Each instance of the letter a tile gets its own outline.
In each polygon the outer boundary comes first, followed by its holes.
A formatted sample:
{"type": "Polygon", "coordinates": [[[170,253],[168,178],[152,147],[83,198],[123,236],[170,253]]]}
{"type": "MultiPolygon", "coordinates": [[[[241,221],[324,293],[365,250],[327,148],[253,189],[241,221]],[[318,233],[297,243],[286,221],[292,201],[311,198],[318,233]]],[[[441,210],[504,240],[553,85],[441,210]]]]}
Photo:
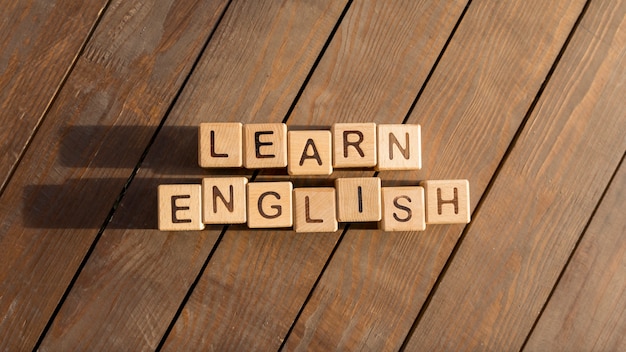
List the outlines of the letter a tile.
{"type": "Polygon", "coordinates": [[[335,181],[337,196],[337,217],[339,222],[356,222],[379,221],[381,218],[381,179],[377,177],[364,177],[362,178],[339,178],[335,181]]]}
{"type": "Polygon", "coordinates": [[[378,159],[377,170],[417,170],[421,168],[421,130],[419,125],[415,124],[381,124],[377,126],[378,130],[378,159]]]}
{"type": "Polygon", "coordinates": [[[332,126],[333,142],[333,164],[334,168],[371,167],[376,166],[377,157],[376,148],[376,138],[377,132],[375,123],[336,123],[332,126]]]}
{"type": "Polygon", "coordinates": [[[319,131],[288,131],[288,171],[290,175],[328,175],[332,174],[332,161],[331,150],[332,144],[330,131],[317,130],[319,131]]]}
{"type": "Polygon", "coordinates": [[[380,228],[384,231],[424,231],[426,227],[425,216],[424,191],[422,187],[417,186],[413,187],[382,187],[382,197],[383,215],[380,224],[380,228]]]}
{"type": "Polygon", "coordinates": [[[244,158],[243,162],[244,166],[249,169],[264,168],[279,168],[287,166],[287,126],[283,123],[265,123],[263,124],[246,124],[243,126],[244,146],[244,158]]]}
{"type": "Polygon", "coordinates": [[[246,186],[248,182],[247,178],[243,177],[223,177],[221,178],[203,178],[202,183],[203,222],[206,224],[233,224],[246,223],[247,218],[246,205],[246,186]]]}
{"type": "Polygon", "coordinates": [[[204,229],[204,225],[201,220],[201,185],[189,184],[183,184],[179,185],[160,185],[158,189],[159,210],[158,225],[160,231],[175,231],[198,230],[204,229]]]}
{"type": "Polygon", "coordinates": [[[426,180],[419,184],[425,188],[426,212],[426,224],[445,224],[470,223],[470,203],[469,182],[466,180],[426,180]]]}
{"type": "Polygon", "coordinates": [[[304,232],[332,232],[337,231],[338,227],[336,216],[336,197],[334,188],[330,187],[326,188],[296,188],[294,191],[294,230],[299,233],[304,232]]]}
{"type": "Polygon", "coordinates": [[[290,227],[293,223],[292,200],[292,193],[293,187],[291,182],[252,182],[248,184],[248,201],[247,205],[248,213],[248,227],[253,228],[271,228],[290,227]]]}
{"type": "Polygon", "coordinates": [[[199,128],[198,135],[199,140],[198,147],[198,157],[199,165],[206,168],[225,167],[242,167],[242,162],[243,145],[242,143],[242,123],[201,123],[199,128]]]}

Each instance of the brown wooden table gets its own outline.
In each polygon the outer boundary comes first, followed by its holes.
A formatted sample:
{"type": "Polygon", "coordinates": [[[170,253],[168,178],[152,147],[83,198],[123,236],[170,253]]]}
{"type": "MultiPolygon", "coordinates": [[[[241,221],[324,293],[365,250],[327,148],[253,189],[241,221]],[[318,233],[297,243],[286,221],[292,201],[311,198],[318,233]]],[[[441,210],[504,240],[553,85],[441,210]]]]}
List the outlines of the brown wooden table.
{"type": "MultiPolygon", "coordinates": [[[[221,350],[375,350],[626,350],[626,165],[626,0],[536,0],[274,1],[216,0],[210,1],[2,0],[0,12],[0,350],[221,350]],[[431,225],[423,232],[382,232],[372,223],[342,223],[336,233],[297,234],[290,230],[249,230],[245,225],[213,226],[198,232],[162,232],[157,229],[156,186],[171,183],[196,183],[210,175],[245,175],[254,180],[287,179],[285,170],[203,169],[197,165],[197,127],[200,122],[286,122],[289,128],[328,128],[335,122],[419,123],[422,127],[423,166],[420,171],[378,172],[384,186],[415,184],[424,179],[469,179],[471,190],[472,222],[468,225],[431,225]]],[[[296,186],[326,185],[343,176],[374,176],[375,170],[337,171],[330,177],[290,177],[296,186]]]]}

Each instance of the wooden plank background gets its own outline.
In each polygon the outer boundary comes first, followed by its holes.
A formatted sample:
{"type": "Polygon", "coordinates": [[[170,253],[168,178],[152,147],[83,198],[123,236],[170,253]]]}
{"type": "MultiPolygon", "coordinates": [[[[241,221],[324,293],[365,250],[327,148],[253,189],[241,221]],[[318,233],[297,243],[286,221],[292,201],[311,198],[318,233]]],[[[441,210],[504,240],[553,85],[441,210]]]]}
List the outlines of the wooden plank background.
{"type": "Polygon", "coordinates": [[[0,350],[621,350],[625,348],[624,251],[624,154],[626,150],[626,107],[622,100],[626,77],[626,1],[575,0],[335,1],[212,0],[208,1],[1,1],[0,9],[0,79],[0,249],[0,350]],[[156,229],[156,186],[169,183],[196,183],[209,175],[245,175],[254,180],[292,180],[296,186],[332,185],[334,177],[378,175],[385,186],[414,184],[423,179],[468,178],[473,219],[469,225],[431,225],[424,232],[384,233],[371,224],[342,224],[336,233],[296,234],[291,230],[249,230],[245,225],[215,226],[196,232],[161,232],[156,229]],[[197,124],[211,121],[286,122],[290,129],[328,128],[335,122],[419,123],[422,127],[423,170],[413,172],[340,171],[329,177],[287,177],[284,170],[203,170],[197,166],[197,124]]]}

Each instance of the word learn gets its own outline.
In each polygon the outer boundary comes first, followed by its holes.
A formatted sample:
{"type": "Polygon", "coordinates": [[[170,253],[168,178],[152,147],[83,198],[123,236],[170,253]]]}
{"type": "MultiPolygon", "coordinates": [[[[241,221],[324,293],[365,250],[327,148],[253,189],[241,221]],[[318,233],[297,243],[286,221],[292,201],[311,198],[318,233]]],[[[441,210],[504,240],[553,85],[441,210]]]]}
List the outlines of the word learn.
{"type": "MultiPolygon", "coordinates": [[[[344,177],[335,179],[334,187],[312,187],[294,188],[292,181],[266,182],[249,182],[247,177],[205,177],[200,184],[171,184],[158,186],[159,229],[165,231],[203,230],[206,224],[246,224],[250,228],[280,228],[293,227],[296,232],[332,232],[338,230],[338,222],[377,222],[383,231],[424,231],[427,224],[445,224],[466,223],[470,221],[469,181],[463,179],[447,180],[425,180],[414,186],[381,187],[381,179],[377,177],[344,177]]],[[[417,170],[421,168],[421,130],[418,124],[335,123],[330,130],[288,130],[285,123],[250,124],[232,123],[204,123],[199,126],[198,143],[198,164],[204,168],[287,168],[288,175],[331,175],[334,169],[373,168],[377,170],[417,170]]]]}

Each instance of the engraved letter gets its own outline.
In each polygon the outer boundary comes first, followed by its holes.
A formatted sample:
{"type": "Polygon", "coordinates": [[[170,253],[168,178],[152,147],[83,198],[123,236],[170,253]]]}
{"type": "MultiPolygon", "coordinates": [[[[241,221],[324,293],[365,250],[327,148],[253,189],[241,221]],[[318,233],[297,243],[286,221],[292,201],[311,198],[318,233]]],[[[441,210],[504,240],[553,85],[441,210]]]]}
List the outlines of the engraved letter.
{"type": "Polygon", "coordinates": [[[310,211],[309,196],[305,196],[305,207],[306,223],[323,223],[323,219],[312,219],[310,216],[310,211]]]}
{"type": "Polygon", "coordinates": [[[402,147],[397,139],[393,133],[389,133],[389,159],[393,161],[393,144],[395,144],[398,148],[404,157],[405,159],[409,160],[410,158],[409,137],[409,133],[405,133],[406,146],[407,147],[403,148],[402,147]]]}
{"type": "Polygon", "coordinates": [[[231,214],[234,210],[234,194],[233,185],[229,185],[230,198],[231,199],[227,202],[225,198],[217,186],[214,185],[212,188],[213,194],[213,212],[217,214],[217,198],[219,197],[228,210],[231,214]]]}
{"type": "Polygon", "coordinates": [[[357,130],[350,130],[346,131],[343,131],[343,152],[344,158],[348,158],[348,147],[351,146],[355,148],[361,157],[364,157],[364,153],[362,149],[361,149],[359,145],[363,141],[364,137],[362,132],[357,130]],[[348,139],[348,135],[351,135],[349,134],[354,134],[358,136],[358,140],[354,142],[349,142],[348,139]]]}
{"type": "Polygon", "coordinates": [[[307,159],[316,159],[319,166],[323,165],[319,154],[313,140],[309,138],[306,143],[298,166],[302,166],[306,158],[307,159]],[[307,152],[309,146],[311,147],[313,151],[313,155],[308,155],[307,152]]]}
{"type": "Polygon", "coordinates": [[[454,206],[454,210],[455,214],[458,214],[459,210],[458,199],[458,191],[456,187],[455,186],[453,191],[454,193],[453,199],[449,200],[443,200],[441,194],[441,188],[437,188],[437,192],[438,214],[442,216],[442,205],[445,204],[453,204],[454,206]]]}
{"type": "Polygon", "coordinates": [[[269,191],[270,192],[265,192],[260,195],[258,200],[257,207],[258,205],[258,210],[261,216],[267,219],[273,219],[279,217],[282,213],[282,207],[279,205],[273,205],[269,207],[276,210],[277,211],[273,214],[269,215],[263,210],[262,205],[263,200],[266,196],[271,195],[275,197],[276,199],[280,199],[281,198],[279,194],[277,192],[269,191]]]}
{"type": "Polygon", "coordinates": [[[410,204],[411,200],[408,196],[404,195],[403,195],[394,198],[393,203],[396,208],[406,211],[407,215],[407,216],[403,218],[399,218],[397,214],[394,211],[393,215],[394,219],[399,222],[405,222],[409,221],[412,217],[412,211],[409,207],[399,204],[399,199],[406,199],[410,204]]]}
{"type": "Polygon", "coordinates": [[[259,132],[255,132],[255,146],[256,158],[273,158],[276,156],[273,154],[261,154],[260,149],[261,146],[269,146],[274,144],[271,142],[261,142],[260,140],[260,136],[265,134],[270,135],[274,134],[274,132],[272,131],[257,131],[259,132]]]}
{"type": "Polygon", "coordinates": [[[182,210],[187,210],[191,209],[187,206],[177,206],[175,202],[179,199],[189,199],[192,197],[189,195],[174,195],[171,198],[172,223],[190,223],[193,221],[190,219],[179,219],[177,216],[177,211],[182,210]]]}
{"type": "Polygon", "coordinates": [[[358,209],[359,213],[361,213],[363,212],[363,208],[362,191],[362,187],[360,186],[358,186],[358,191],[357,189],[358,197],[358,209]]]}
{"type": "Polygon", "coordinates": [[[211,130],[210,133],[210,153],[211,157],[228,157],[228,154],[225,153],[221,154],[215,152],[215,131],[211,130]]]}

